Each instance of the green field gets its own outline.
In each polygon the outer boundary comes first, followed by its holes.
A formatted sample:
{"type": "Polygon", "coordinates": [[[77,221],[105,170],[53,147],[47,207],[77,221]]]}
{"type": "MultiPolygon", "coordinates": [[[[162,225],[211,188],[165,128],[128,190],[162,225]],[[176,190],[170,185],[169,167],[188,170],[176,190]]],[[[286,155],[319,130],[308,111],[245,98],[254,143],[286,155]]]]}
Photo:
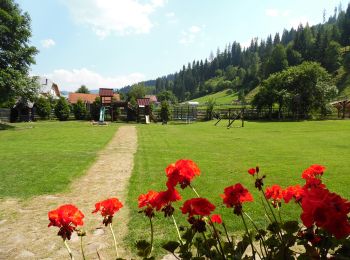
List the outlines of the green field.
{"type": "Polygon", "coordinates": [[[233,92],[232,94],[228,94],[227,91],[229,90],[224,90],[213,94],[211,94],[204,96],[191,100],[192,101],[199,102],[199,105],[202,106],[210,99],[214,99],[216,103],[216,105],[225,105],[232,104],[232,101],[237,100],[237,93],[233,92]]]}
{"type": "MultiPolygon", "coordinates": [[[[262,172],[267,175],[264,187],[277,183],[283,187],[294,184],[302,184],[301,172],[310,165],[316,163],[325,165],[327,170],[323,178],[329,189],[338,193],[346,198],[350,198],[350,180],[349,176],[350,160],[350,121],[316,121],[294,122],[246,122],[245,128],[238,128],[226,129],[226,124],[222,122],[217,127],[213,126],[213,122],[176,125],[138,125],[138,150],[136,155],[134,169],[129,188],[128,203],[132,208],[128,240],[131,245],[137,239],[145,238],[149,223],[147,219],[137,212],[137,197],[151,189],[159,191],[166,189],[165,185],[166,179],[164,170],[168,164],[182,158],[192,159],[198,164],[202,171],[201,176],[196,179],[193,184],[201,196],[209,198],[217,207],[217,212],[222,214],[231,231],[238,231],[243,229],[239,218],[233,215],[231,211],[223,207],[219,196],[227,186],[240,182],[250,190],[258,202],[250,203],[244,206],[261,227],[266,224],[262,208],[259,204],[259,193],[255,190],[252,178],[247,172],[248,168],[259,165],[262,172]]],[[[157,246],[165,236],[176,239],[175,232],[171,220],[165,220],[161,213],[155,217],[156,241],[157,246]]],[[[282,215],[286,218],[297,218],[301,210],[292,203],[282,207],[282,215]]],[[[180,191],[184,199],[195,196],[189,189],[180,191]]],[[[175,217],[185,223],[185,219],[177,210],[175,217]]],[[[179,208],[180,203],[174,207],[179,208]]]]}
{"type": "Polygon", "coordinates": [[[0,197],[7,197],[26,198],[37,195],[44,194],[49,194],[65,190],[73,179],[81,175],[93,162],[96,157],[97,152],[106,145],[116,131],[115,125],[107,127],[94,127],[88,122],[69,122],[48,121],[44,122],[26,123],[11,124],[9,130],[0,130],[0,197]]]}

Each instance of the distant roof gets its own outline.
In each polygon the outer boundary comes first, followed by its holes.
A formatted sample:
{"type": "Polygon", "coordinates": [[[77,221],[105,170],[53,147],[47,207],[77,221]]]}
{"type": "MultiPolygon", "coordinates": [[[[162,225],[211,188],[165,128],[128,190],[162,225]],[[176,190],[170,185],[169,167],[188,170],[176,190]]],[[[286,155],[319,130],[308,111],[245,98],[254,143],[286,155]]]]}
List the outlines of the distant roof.
{"type": "Polygon", "coordinates": [[[150,102],[158,102],[156,95],[146,95],[145,98],[149,98],[150,100],[150,102]]]}
{"type": "Polygon", "coordinates": [[[112,97],[113,95],[113,89],[105,88],[100,88],[99,91],[99,96],[104,97],[112,97]]]}
{"type": "Polygon", "coordinates": [[[138,106],[149,106],[150,104],[150,99],[148,98],[141,98],[137,99],[137,102],[138,106]]]}
{"type": "Polygon", "coordinates": [[[76,93],[69,93],[68,100],[69,103],[74,104],[80,99],[81,100],[85,103],[93,103],[95,101],[96,97],[100,97],[99,96],[98,94],[94,94],[76,93]]]}

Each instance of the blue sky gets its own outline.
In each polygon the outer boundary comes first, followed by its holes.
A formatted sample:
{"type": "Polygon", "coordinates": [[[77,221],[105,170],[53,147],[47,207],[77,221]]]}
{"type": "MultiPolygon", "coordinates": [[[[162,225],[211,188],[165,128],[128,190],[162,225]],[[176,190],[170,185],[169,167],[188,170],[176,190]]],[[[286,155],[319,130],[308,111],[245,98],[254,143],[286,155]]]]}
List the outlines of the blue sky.
{"type": "Polygon", "coordinates": [[[266,38],[268,34],[280,33],[286,28],[296,27],[300,23],[316,24],[322,22],[324,8],[327,17],[333,14],[335,8],[340,2],[345,10],[349,1],[328,0],[173,0],[16,0],[23,11],[27,11],[32,19],[32,43],[41,51],[36,57],[36,65],[32,66],[31,74],[49,77],[58,84],[61,90],[75,91],[82,83],[92,90],[100,87],[117,88],[140,81],[151,79],[178,71],[183,64],[208,57],[211,51],[215,53],[217,48],[224,49],[226,44],[235,40],[246,46],[252,37],[266,38]]]}

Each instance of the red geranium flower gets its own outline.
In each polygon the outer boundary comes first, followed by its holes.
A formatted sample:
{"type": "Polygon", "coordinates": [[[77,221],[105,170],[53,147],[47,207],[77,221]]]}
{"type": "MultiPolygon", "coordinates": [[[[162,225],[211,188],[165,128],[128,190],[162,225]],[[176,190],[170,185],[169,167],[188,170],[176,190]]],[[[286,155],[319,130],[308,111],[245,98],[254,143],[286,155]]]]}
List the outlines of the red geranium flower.
{"type": "Polygon", "coordinates": [[[310,227],[314,224],[319,227],[320,227],[333,234],[338,239],[344,238],[350,235],[350,224],[348,220],[347,215],[350,211],[350,202],[342,198],[335,193],[330,193],[327,189],[319,188],[314,188],[307,190],[305,190],[302,201],[302,207],[303,211],[301,215],[301,219],[306,227],[310,227]]]}
{"type": "Polygon", "coordinates": [[[296,185],[294,186],[290,186],[286,188],[286,189],[282,191],[283,198],[285,202],[285,203],[289,203],[289,202],[293,197],[297,203],[301,201],[304,190],[302,189],[300,185],[296,185]]]}
{"type": "Polygon", "coordinates": [[[249,174],[253,176],[254,176],[255,172],[256,174],[256,169],[254,168],[250,168],[248,171],[249,174]]]}
{"type": "Polygon", "coordinates": [[[181,200],[182,198],[178,191],[174,188],[169,188],[168,190],[159,192],[157,196],[155,196],[154,201],[154,203],[153,203],[156,208],[157,212],[158,211],[165,206],[171,203],[171,202],[175,202],[181,200]]]}
{"type": "Polygon", "coordinates": [[[189,217],[191,217],[195,215],[202,216],[208,216],[212,213],[211,212],[215,210],[215,206],[206,199],[204,198],[194,198],[186,201],[180,209],[181,209],[183,214],[189,214],[189,217]]]}
{"type": "Polygon", "coordinates": [[[122,209],[123,205],[117,198],[112,198],[99,202],[95,204],[95,210],[91,213],[97,213],[95,212],[101,211],[101,215],[104,217],[103,224],[107,225],[106,226],[111,223],[112,223],[112,219],[115,212],[116,213],[121,207],[122,209]]]}
{"type": "Polygon", "coordinates": [[[146,194],[141,194],[138,198],[138,207],[141,208],[145,206],[148,206],[155,207],[155,199],[158,194],[158,192],[151,190],[146,194]]]}
{"type": "Polygon", "coordinates": [[[66,204],[61,206],[54,210],[48,212],[48,217],[50,222],[48,226],[48,227],[52,226],[56,226],[60,228],[58,234],[60,236],[65,240],[67,239],[70,240],[72,232],[76,230],[77,226],[81,226],[83,225],[83,221],[84,215],[76,206],[70,204],[66,204]]]}
{"type": "Polygon", "coordinates": [[[224,194],[219,195],[223,198],[223,203],[229,208],[234,207],[234,213],[237,215],[241,215],[242,211],[242,203],[245,202],[253,201],[253,197],[252,196],[247,189],[243,187],[240,183],[238,183],[233,186],[226,187],[224,190],[224,194]]]}
{"type": "Polygon", "coordinates": [[[303,171],[302,176],[303,179],[315,178],[317,176],[322,176],[324,172],[327,169],[324,166],[316,164],[312,165],[310,167],[303,171]]]}
{"type": "Polygon", "coordinates": [[[166,184],[168,188],[174,187],[178,184],[180,184],[181,188],[183,188],[187,187],[195,176],[199,176],[200,174],[200,170],[196,164],[191,160],[179,160],[174,164],[170,164],[166,169],[166,174],[168,178],[168,180],[166,184]]]}
{"type": "Polygon", "coordinates": [[[152,218],[154,215],[154,208],[156,207],[155,198],[157,197],[158,193],[158,192],[151,190],[146,194],[141,194],[138,198],[138,207],[140,208],[147,207],[143,210],[139,212],[144,212],[147,217],[152,218]]]}
{"type": "Polygon", "coordinates": [[[222,224],[222,220],[221,215],[217,214],[213,214],[211,217],[211,221],[214,223],[222,224]]]}
{"type": "Polygon", "coordinates": [[[272,203],[274,207],[277,207],[277,205],[280,205],[280,202],[283,196],[282,193],[282,188],[278,185],[275,184],[275,185],[266,188],[265,195],[267,199],[272,199],[272,203]]]}
{"type": "Polygon", "coordinates": [[[225,188],[224,190],[224,194],[219,195],[223,198],[223,203],[229,208],[242,204],[244,202],[253,201],[253,197],[252,196],[247,189],[243,187],[244,186],[239,183],[236,184],[225,188]]]}
{"type": "Polygon", "coordinates": [[[306,183],[303,187],[303,189],[319,188],[323,188],[327,187],[322,183],[322,180],[317,178],[312,177],[307,179],[306,178],[306,183]]]}

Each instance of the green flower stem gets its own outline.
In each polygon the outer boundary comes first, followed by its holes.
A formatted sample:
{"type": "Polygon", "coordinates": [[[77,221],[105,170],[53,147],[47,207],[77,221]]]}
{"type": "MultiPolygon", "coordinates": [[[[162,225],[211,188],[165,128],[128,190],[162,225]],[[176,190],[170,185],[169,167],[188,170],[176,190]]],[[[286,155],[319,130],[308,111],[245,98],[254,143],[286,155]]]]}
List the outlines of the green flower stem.
{"type": "Polygon", "coordinates": [[[280,210],[280,208],[277,204],[278,214],[280,219],[281,225],[283,223],[280,210]]]}
{"type": "Polygon", "coordinates": [[[189,185],[194,192],[199,199],[200,197],[200,196],[192,185],[191,184],[189,185]]]}
{"type": "MultiPolygon", "coordinates": [[[[244,218],[243,214],[240,214],[244,225],[246,230],[246,232],[249,238],[249,241],[251,245],[253,258],[254,260],[256,259],[255,254],[255,250],[254,248],[252,239],[250,234],[246,223],[244,218]]],[[[261,260],[261,257],[260,258],[261,260]]]]}
{"type": "Polygon", "coordinates": [[[179,240],[181,244],[182,245],[183,245],[183,241],[182,241],[178,226],[175,219],[173,215],[172,214],[172,218],[176,229],[179,240]]]}
{"type": "MultiPolygon", "coordinates": [[[[212,227],[213,227],[213,232],[214,230],[215,237],[219,245],[220,250],[223,257],[223,259],[227,259],[225,258],[225,254],[221,244],[220,238],[214,224],[211,220],[209,220],[212,227]]],[[[217,247],[215,248],[219,251],[217,247]]]]}
{"type": "Polygon", "coordinates": [[[70,259],[73,260],[74,260],[74,258],[71,250],[69,246],[68,245],[67,240],[64,240],[64,244],[70,256],[70,259]]]}
{"type": "Polygon", "coordinates": [[[271,223],[273,223],[273,221],[269,215],[267,211],[267,209],[264,202],[263,198],[261,196],[261,201],[265,211],[265,215],[268,219],[270,222],[271,223]]]}
{"type": "Polygon", "coordinates": [[[84,255],[83,242],[83,236],[80,236],[80,243],[81,249],[83,260],[86,260],[85,253],[84,255]]]}
{"type": "MultiPolygon", "coordinates": [[[[252,218],[245,212],[242,211],[248,218],[250,220],[257,232],[259,235],[259,230],[252,218]]],[[[268,256],[268,254],[265,242],[262,236],[260,239],[264,249],[266,257],[268,256]]],[[[261,244],[260,247],[261,249],[261,244]]]]}
{"type": "Polygon", "coordinates": [[[225,231],[226,236],[228,241],[231,246],[232,244],[232,242],[230,240],[226,226],[223,221],[222,225],[225,231]]]}
{"type": "Polygon", "coordinates": [[[110,223],[109,226],[114,240],[114,244],[117,256],[118,259],[119,255],[117,245],[116,238],[113,230],[112,223],[110,223]]]}
{"type": "Polygon", "coordinates": [[[208,247],[210,259],[212,259],[211,250],[207,242],[207,239],[204,232],[201,232],[203,236],[205,243],[208,247]]]}
{"type": "Polygon", "coordinates": [[[154,233],[152,220],[153,219],[149,218],[150,220],[151,234],[151,246],[150,244],[151,247],[149,255],[150,253],[151,255],[151,253],[153,249],[153,247],[154,233]]]}
{"type": "Polygon", "coordinates": [[[269,208],[278,227],[279,231],[278,233],[280,237],[282,244],[283,242],[283,238],[281,229],[276,217],[272,208],[267,198],[266,197],[265,193],[262,190],[262,193],[269,208]]]}

